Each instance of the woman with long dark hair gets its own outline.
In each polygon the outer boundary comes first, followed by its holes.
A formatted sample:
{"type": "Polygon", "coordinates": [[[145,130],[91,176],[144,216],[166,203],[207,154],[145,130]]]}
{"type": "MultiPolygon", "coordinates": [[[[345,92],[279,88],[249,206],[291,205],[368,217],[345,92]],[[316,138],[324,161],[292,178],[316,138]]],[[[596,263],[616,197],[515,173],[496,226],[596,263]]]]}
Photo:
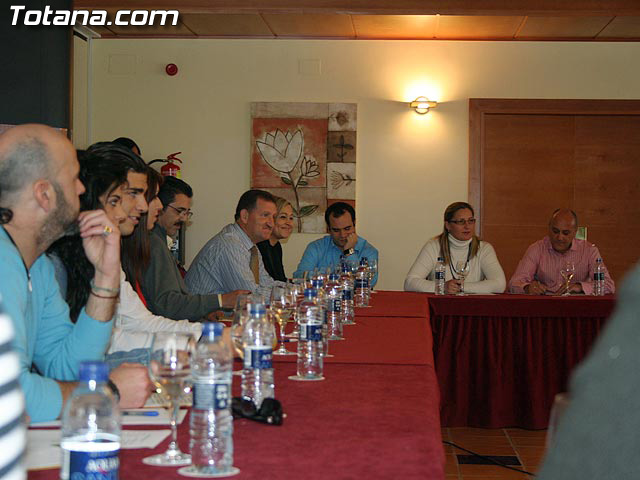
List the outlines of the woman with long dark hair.
{"type": "Polygon", "coordinates": [[[162,203],[158,196],[158,192],[163,182],[163,178],[158,172],[149,167],[146,197],[148,205],[148,212],[144,214],[140,217],[140,222],[131,235],[122,238],[121,260],[126,279],[134,288],[136,292],[146,307],[147,304],[140,286],[143,273],[147,270],[150,260],[150,231],[152,230],[163,207],[162,203]]]}
{"type": "MultiPolygon", "coordinates": [[[[87,303],[91,289],[90,280],[94,275],[95,271],[93,266],[84,253],[81,236],[76,235],[62,237],[51,245],[47,252],[56,267],[56,277],[60,285],[60,290],[70,309],[71,322],[75,323],[82,308],[87,303]]],[[[80,196],[81,210],[95,210],[106,205],[117,207],[121,204],[123,193],[122,187],[126,182],[128,169],[125,164],[118,162],[106,162],[84,151],[78,150],[78,159],[80,166],[79,179],[85,187],[85,192],[80,196]]],[[[114,214],[112,221],[117,226],[122,220],[124,213],[120,207],[114,214]]]]}
{"type": "Polygon", "coordinates": [[[465,202],[455,202],[447,207],[444,214],[444,223],[442,233],[428,241],[423,247],[407,275],[404,284],[405,291],[434,292],[435,288],[434,273],[438,257],[442,257],[446,266],[445,281],[445,292],[449,294],[459,293],[461,286],[461,273],[468,273],[464,280],[464,291],[468,293],[502,293],[506,285],[505,275],[492,246],[487,242],[481,241],[475,233],[475,220],[473,207],[465,202]],[[461,272],[460,264],[466,271],[461,272]]]}
{"type": "MultiPolygon", "coordinates": [[[[104,145],[99,148],[85,152],[79,152],[80,178],[87,191],[80,196],[81,210],[103,209],[115,225],[122,224],[130,213],[123,206],[124,191],[126,187],[127,174],[140,159],[129,157],[135,155],[121,147],[104,145]]],[[[186,331],[200,334],[201,324],[173,320],[151,314],[142,303],[121,271],[120,300],[115,316],[115,324],[108,352],[107,360],[116,365],[124,361],[147,362],[152,332],[159,331],[186,331]]],[[[90,288],[89,280],[93,277],[92,267],[86,258],[79,235],[61,238],[49,248],[49,253],[56,266],[56,275],[60,284],[62,293],[70,307],[72,321],[76,318],[79,311],[86,302],[90,288]]]]}

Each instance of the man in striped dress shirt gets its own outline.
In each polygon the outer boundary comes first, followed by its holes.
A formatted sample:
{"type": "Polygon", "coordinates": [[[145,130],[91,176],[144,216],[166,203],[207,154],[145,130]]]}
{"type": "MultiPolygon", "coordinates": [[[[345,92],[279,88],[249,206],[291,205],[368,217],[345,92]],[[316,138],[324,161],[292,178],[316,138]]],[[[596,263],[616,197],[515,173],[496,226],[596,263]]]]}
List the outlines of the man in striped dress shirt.
{"type": "MultiPolygon", "coordinates": [[[[575,274],[569,286],[570,293],[583,293],[589,295],[593,294],[593,276],[596,260],[601,257],[597,247],[587,241],[575,239],[578,223],[576,214],[570,209],[558,209],[553,214],[549,223],[549,232],[547,236],[531,245],[519,263],[509,283],[509,292],[514,293],[525,293],[534,295],[555,294],[565,293],[566,285],[560,273],[561,269],[568,263],[572,263],[575,268],[575,274]]],[[[605,265],[605,294],[615,293],[615,286],[605,265]]]]}
{"type": "Polygon", "coordinates": [[[269,238],[273,229],[275,216],[277,211],[274,197],[268,192],[260,190],[249,190],[241,196],[236,208],[235,222],[226,226],[204,245],[193,261],[185,279],[188,289],[193,293],[201,294],[222,293],[235,290],[247,290],[263,296],[267,300],[274,285],[284,284],[271,278],[264,267],[263,261],[256,244],[269,238]]]}

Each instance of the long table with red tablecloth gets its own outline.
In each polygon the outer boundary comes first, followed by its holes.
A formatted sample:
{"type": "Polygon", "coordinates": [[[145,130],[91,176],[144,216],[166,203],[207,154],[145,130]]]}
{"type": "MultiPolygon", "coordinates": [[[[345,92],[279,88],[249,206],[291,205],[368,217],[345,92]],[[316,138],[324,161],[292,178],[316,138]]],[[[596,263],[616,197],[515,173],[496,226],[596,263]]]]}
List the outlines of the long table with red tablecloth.
{"type": "MultiPolygon", "coordinates": [[[[295,374],[296,364],[287,357],[280,357],[274,362],[276,393],[287,415],[282,426],[270,426],[243,419],[234,421],[235,464],[241,471],[237,479],[387,479],[391,478],[440,480],[444,478],[444,451],[442,446],[439,413],[439,391],[433,363],[431,334],[428,319],[428,307],[423,295],[397,292],[378,292],[374,295],[371,308],[357,309],[355,325],[345,327],[345,340],[331,342],[330,352],[336,356],[327,361],[324,371],[326,380],[319,382],[294,382],[286,377],[295,374]]],[[[148,466],[142,463],[142,458],[165,450],[168,443],[167,439],[154,449],[121,450],[120,478],[165,480],[182,478],[177,473],[177,468],[148,466]]],[[[29,480],[52,480],[58,477],[58,469],[29,471],[29,480]]],[[[188,449],[188,415],[178,430],[181,448],[188,449]]],[[[234,393],[239,394],[239,377],[234,377],[234,393]]],[[[289,343],[288,348],[295,350],[295,343],[289,343]]]]}

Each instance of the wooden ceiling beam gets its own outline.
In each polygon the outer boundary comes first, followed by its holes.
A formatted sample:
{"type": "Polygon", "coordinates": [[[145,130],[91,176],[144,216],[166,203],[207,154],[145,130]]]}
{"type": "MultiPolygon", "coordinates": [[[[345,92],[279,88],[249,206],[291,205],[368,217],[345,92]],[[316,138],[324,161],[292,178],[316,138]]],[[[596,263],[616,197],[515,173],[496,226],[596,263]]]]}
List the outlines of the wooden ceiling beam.
{"type": "Polygon", "coordinates": [[[640,15],[640,1],[635,0],[450,0],[356,0],[73,0],[74,9],[176,9],[183,13],[316,13],[410,15],[493,15],[516,16],[623,16],[640,15]]]}

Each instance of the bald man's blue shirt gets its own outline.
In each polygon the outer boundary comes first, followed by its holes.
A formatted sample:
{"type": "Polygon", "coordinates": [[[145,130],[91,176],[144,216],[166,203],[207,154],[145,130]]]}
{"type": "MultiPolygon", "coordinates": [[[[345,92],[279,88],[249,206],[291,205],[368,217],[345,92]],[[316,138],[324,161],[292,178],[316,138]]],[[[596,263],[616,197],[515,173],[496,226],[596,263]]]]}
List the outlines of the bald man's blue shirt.
{"type": "Polygon", "coordinates": [[[4,308],[11,317],[15,328],[14,346],[20,361],[20,383],[25,395],[27,412],[33,422],[52,420],[58,417],[62,408],[62,394],[56,381],[73,381],[77,379],[79,362],[89,360],[102,360],[110,338],[113,322],[100,322],[88,316],[83,307],[76,324],[70,323],[68,306],[60,294],[52,263],[45,254],[39,256],[30,269],[31,289],[22,258],[4,229],[0,227],[0,292],[4,308]]]}

